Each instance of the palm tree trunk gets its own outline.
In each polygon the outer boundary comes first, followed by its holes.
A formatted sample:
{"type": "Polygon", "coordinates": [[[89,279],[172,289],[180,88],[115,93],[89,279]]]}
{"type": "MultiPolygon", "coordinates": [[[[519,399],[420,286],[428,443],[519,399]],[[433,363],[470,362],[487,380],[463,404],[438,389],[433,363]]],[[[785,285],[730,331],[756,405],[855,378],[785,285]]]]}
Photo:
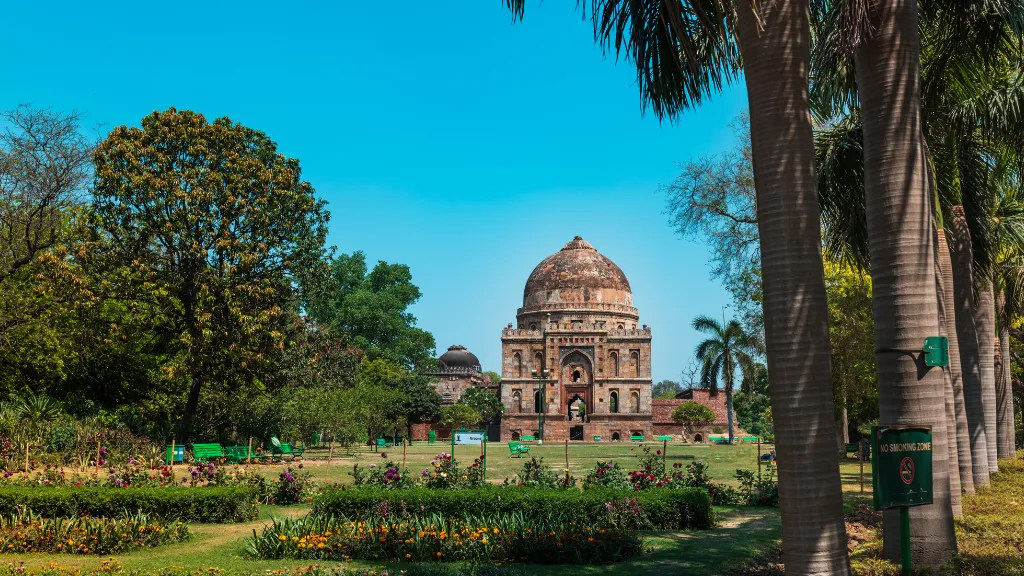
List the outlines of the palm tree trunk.
{"type": "Polygon", "coordinates": [[[996,384],[997,402],[997,458],[1013,458],[1015,454],[1015,435],[1011,375],[1010,337],[1008,323],[1005,317],[1005,294],[1001,291],[998,298],[997,304],[999,308],[998,316],[999,326],[999,349],[1001,360],[1001,367],[996,384]]]}
{"type": "Polygon", "coordinates": [[[986,446],[987,450],[988,466],[990,474],[998,471],[997,455],[997,416],[995,383],[996,379],[994,363],[995,353],[994,341],[996,329],[994,319],[995,312],[992,286],[990,278],[986,278],[984,286],[979,290],[976,314],[976,322],[978,333],[980,363],[982,380],[982,402],[987,442],[986,446]]]}
{"type": "Polygon", "coordinates": [[[942,280],[946,333],[949,345],[949,369],[952,390],[959,477],[962,491],[970,495],[975,492],[973,476],[969,429],[963,395],[963,385],[959,341],[956,326],[954,288],[953,275],[949,249],[944,230],[937,229],[939,264],[942,280]]]}
{"type": "MultiPolygon", "coordinates": [[[[932,426],[933,466],[933,505],[911,508],[911,552],[918,566],[940,566],[957,553],[950,496],[943,371],[925,368],[920,354],[907,354],[906,350],[920,351],[926,337],[938,334],[938,312],[932,234],[933,211],[927,188],[926,162],[920,116],[920,46],[917,29],[917,3],[910,0],[897,0],[874,4],[874,33],[856,48],[854,55],[863,122],[865,200],[871,261],[880,418],[880,425],[928,425],[932,426]]],[[[884,554],[890,561],[900,558],[899,511],[886,511],[883,524],[884,554]]]]}
{"type": "Polygon", "coordinates": [[[951,263],[954,282],[954,303],[955,321],[961,360],[964,403],[969,431],[973,483],[976,488],[989,485],[987,442],[984,424],[984,412],[982,400],[981,368],[975,312],[973,281],[973,254],[970,233],[962,206],[955,206],[951,209],[952,217],[951,228],[953,241],[950,247],[951,263]]]}
{"type": "Polygon", "coordinates": [[[747,0],[737,0],[735,6],[748,95],[762,269],[763,302],[766,349],[776,441],[782,522],[782,553],[786,569],[790,574],[846,576],[850,573],[835,432],[834,406],[831,379],[827,305],[820,245],[820,213],[816,194],[813,139],[808,91],[810,32],[807,0],[783,0],[759,4],[757,15],[747,0]]]}
{"type": "MultiPolygon", "coordinates": [[[[951,373],[948,367],[943,367],[943,390],[946,423],[950,499],[950,503],[953,515],[957,517],[962,516],[961,485],[958,462],[957,443],[955,439],[956,424],[951,373]]],[[[938,228],[933,219],[933,252],[935,260],[934,264],[939,320],[938,324],[940,336],[948,337],[946,326],[946,303],[940,259],[938,255],[939,246],[938,228]]],[[[929,196],[934,198],[934,189],[929,186],[929,196]]],[[[929,183],[931,181],[929,172],[929,183]]]]}

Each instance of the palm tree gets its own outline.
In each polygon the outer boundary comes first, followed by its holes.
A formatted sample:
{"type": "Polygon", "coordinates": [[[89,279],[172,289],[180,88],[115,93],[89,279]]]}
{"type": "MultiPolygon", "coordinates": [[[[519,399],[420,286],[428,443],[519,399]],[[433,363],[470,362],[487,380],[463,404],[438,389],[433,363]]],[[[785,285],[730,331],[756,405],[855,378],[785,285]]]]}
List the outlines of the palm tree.
{"type": "Polygon", "coordinates": [[[722,382],[726,397],[729,443],[733,444],[734,438],[733,388],[737,373],[741,372],[745,375],[752,373],[756,369],[753,357],[761,353],[761,349],[756,340],[747,334],[737,320],[730,320],[725,326],[708,316],[698,316],[692,323],[693,329],[711,336],[698,344],[694,353],[701,365],[700,386],[709,390],[712,396],[718,395],[718,381],[722,382]]]}
{"type": "MultiPolygon", "coordinates": [[[[710,0],[592,0],[578,5],[590,8],[596,39],[605,47],[626,55],[635,66],[642,100],[660,117],[672,117],[693,104],[700,103],[737,75],[737,42],[741,48],[748,97],[762,263],[766,351],[778,453],[784,563],[793,574],[849,575],[849,566],[833,412],[827,321],[828,314],[820,250],[819,211],[815,189],[813,138],[809,102],[810,30],[808,0],[736,1],[733,6],[710,0]]],[[[522,17],[525,0],[504,0],[516,17],[522,17]]]]}

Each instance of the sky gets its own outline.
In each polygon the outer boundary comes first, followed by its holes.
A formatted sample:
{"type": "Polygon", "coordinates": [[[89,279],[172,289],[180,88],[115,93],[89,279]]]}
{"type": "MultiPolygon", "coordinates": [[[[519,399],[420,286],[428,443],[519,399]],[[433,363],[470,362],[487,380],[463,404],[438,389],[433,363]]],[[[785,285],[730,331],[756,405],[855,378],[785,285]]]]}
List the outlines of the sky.
{"type": "Polygon", "coordinates": [[[514,23],[500,0],[450,0],[446,2],[14,2],[7,6],[0,51],[7,56],[0,82],[0,110],[22,103],[84,112],[89,129],[101,135],[118,125],[138,125],[144,115],[171,107],[198,111],[210,119],[225,116],[268,134],[286,155],[300,160],[304,176],[330,205],[330,243],[342,252],[365,251],[369,262],[407,263],[424,296],[412,309],[419,326],[433,333],[440,353],[452,344],[463,344],[478,356],[485,370],[500,370],[500,328],[515,320],[525,281],[536,264],[579,234],[621,267],[630,281],[641,322],[653,328],[653,380],[679,380],[700,337],[689,326],[699,313],[719,317],[730,297],[709,275],[708,253],[699,242],[680,239],[669,226],[662,187],[679,174],[678,162],[727,150],[734,140],[728,123],[747,105],[742,82],[669,125],[642,111],[633,66],[594,46],[591,26],[574,10],[575,2],[529,2],[523,22],[514,23]]]}

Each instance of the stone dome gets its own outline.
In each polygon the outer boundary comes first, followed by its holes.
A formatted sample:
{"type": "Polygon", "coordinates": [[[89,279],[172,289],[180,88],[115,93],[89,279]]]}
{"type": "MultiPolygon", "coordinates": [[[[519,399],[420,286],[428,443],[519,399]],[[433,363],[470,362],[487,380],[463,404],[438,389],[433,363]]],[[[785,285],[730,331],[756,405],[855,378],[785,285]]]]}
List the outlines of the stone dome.
{"type": "Polygon", "coordinates": [[[450,374],[481,373],[481,366],[477,357],[463,346],[459,345],[451,345],[448,350],[438,358],[438,364],[439,372],[445,374],[450,374]]]}
{"type": "Polygon", "coordinates": [[[617,265],[577,235],[558,252],[544,259],[530,274],[524,289],[524,308],[536,308],[551,304],[574,305],[584,308],[593,303],[632,306],[631,288],[625,275],[617,265]]]}

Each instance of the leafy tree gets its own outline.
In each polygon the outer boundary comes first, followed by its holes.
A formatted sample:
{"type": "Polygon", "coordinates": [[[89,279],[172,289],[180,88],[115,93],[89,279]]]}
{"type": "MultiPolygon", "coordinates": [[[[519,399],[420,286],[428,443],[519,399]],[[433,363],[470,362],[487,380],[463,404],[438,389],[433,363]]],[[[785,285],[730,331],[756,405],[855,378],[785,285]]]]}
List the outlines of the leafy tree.
{"type": "Polygon", "coordinates": [[[845,443],[849,443],[850,419],[854,425],[877,418],[878,410],[878,396],[875,363],[874,328],[871,304],[871,280],[866,272],[855,267],[832,261],[826,258],[824,263],[826,290],[828,294],[830,319],[829,328],[833,382],[837,413],[845,443]]]}
{"type": "Polygon", "coordinates": [[[739,370],[746,374],[756,369],[753,357],[761,353],[761,347],[758,341],[744,332],[738,321],[732,320],[723,327],[718,321],[706,316],[700,316],[693,321],[693,328],[711,336],[697,345],[695,355],[701,363],[701,386],[710,390],[712,397],[718,393],[718,381],[722,380],[727,402],[729,443],[734,441],[733,391],[734,379],[739,370]]]}
{"type": "Polygon", "coordinates": [[[98,148],[95,157],[94,203],[97,232],[110,242],[109,262],[130,269],[135,287],[159,307],[174,338],[171,346],[180,353],[165,371],[188,380],[188,389],[177,440],[187,440],[204,386],[212,380],[227,381],[229,373],[246,382],[269,370],[284,351],[303,277],[322,265],[328,214],[309,183],[302,180],[298,161],[284,157],[264,134],[221,117],[210,124],[201,114],[171,109],[144,117],[141,128],[122,126],[114,129],[98,148]]]}
{"type": "Polygon", "coordinates": [[[714,422],[715,415],[713,411],[705,405],[692,401],[688,401],[680,404],[673,410],[671,417],[673,420],[683,426],[687,436],[693,429],[709,425],[714,422]]]}
{"type": "Polygon", "coordinates": [[[350,255],[340,254],[331,262],[330,277],[326,287],[309,297],[308,309],[310,316],[339,335],[350,338],[353,345],[366,351],[373,358],[381,358],[405,367],[424,369],[432,367],[435,342],[430,333],[415,326],[416,319],[407,309],[421,297],[420,289],[413,284],[409,266],[380,262],[368,273],[364,254],[357,251],[350,255]]]}
{"type": "Polygon", "coordinates": [[[484,371],[482,374],[490,379],[491,383],[501,383],[501,376],[499,373],[492,371],[484,371]]]}
{"type": "Polygon", "coordinates": [[[713,265],[710,276],[721,281],[732,297],[734,309],[738,312],[747,331],[758,334],[763,328],[761,265],[750,135],[750,116],[744,111],[733,120],[734,144],[732,149],[715,157],[693,158],[682,165],[680,175],[663,189],[666,195],[670,226],[683,238],[696,238],[709,248],[713,265]]]}
{"type": "Polygon", "coordinates": [[[467,404],[461,404],[457,403],[441,409],[440,425],[456,430],[461,427],[478,424],[481,420],[481,415],[467,404]]]}
{"type": "Polygon", "coordinates": [[[473,387],[465,391],[458,400],[458,404],[464,404],[470,407],[480,415],[481,421],[486,422],[493,422],[503,413],[504,407],[499,398],[493,393],[485,389],[473,387]]]}
{"type": "Polygon", "coordinates": [[[655,398],[674,398],[677,393],[683,389],[678,382],[670,380],[663,380],[653,385],[652,393],[655,398]]]}

